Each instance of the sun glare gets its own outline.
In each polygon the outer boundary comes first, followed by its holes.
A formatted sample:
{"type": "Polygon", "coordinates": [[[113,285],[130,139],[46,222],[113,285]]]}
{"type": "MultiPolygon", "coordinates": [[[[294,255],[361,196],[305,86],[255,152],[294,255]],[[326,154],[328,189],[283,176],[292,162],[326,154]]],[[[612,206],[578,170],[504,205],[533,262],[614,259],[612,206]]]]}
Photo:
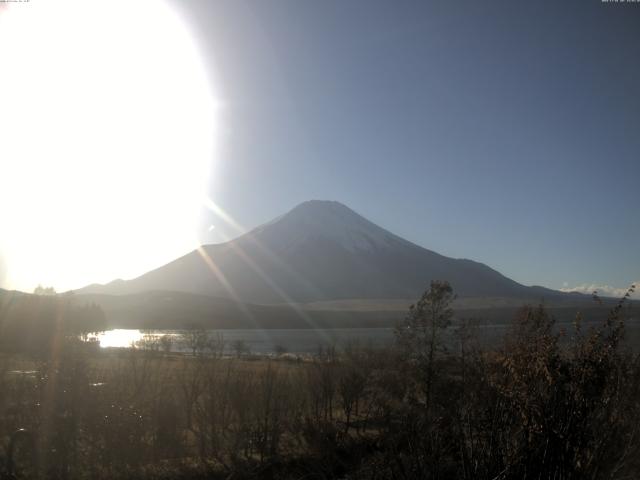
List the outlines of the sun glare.
{"type": "Polygon", "coordinates": [[[214,155],[215,131],[215,99],[193,39],[179,17],[163,1],[141,0],[117,4],[98,0],[57,1],[32,0],[28,3],[9,4],[0,10],[0,287],[30,290],[39,282],[64,290],[93,282],[132,277],[194,249],[196,223],[214,155]]]}

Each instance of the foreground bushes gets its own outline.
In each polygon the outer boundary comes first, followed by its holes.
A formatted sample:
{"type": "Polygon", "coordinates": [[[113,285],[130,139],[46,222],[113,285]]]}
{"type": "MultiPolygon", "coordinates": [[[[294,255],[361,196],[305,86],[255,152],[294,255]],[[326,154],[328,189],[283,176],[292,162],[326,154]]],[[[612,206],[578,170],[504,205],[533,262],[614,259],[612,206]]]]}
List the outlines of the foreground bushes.
{"type": "MultiPolygon", "coordinates": [[[[446,302],[426,313],[429,335],[417,334],[430,341],[423,347],[405,348],[410,353],[417,350],[423,355],[413,362],[414,392],[419,392],[409,404],[406,413],[397,417],[395,429],[382,436],[397,439],[387,466],[388,476],[404,478],[625,478],[640,473],[637,462],[640,453],[637,435],[640,406],[638,395],[640,367],[638,359],[620,347],[624,329],[621,303],[599,327],[584,331],[578,317],[573,332],[556,331],[554,321],[542,307],[525,307],[515,321],[502,349],[483,353],[473,346],[473,337],[463,328],[459,331],[460,349],[458,355],[434,355],[433,330],[441,329],[448,310],[446,302]]],[[[448,285],[434,284],[429,295],[439,292],[438,301],[451,297],[448,285]]],[[[409,315],[408,326],[415,319],[409,315]]],[[[429,301],[428,306],[433,307],[436,302],[429,301]]]]}
{"type": "Polygon", "coordinates": [[[638,360],[620,345],[624,330],[622,302],[597,329],[583,329],[578,318],[571,332],[559,331],[543,307],[524,307],[500,349],[481,350],[471,325],[453,321],[450,303],[454,295],[447,283],[435,282],[398,326],[396,347],[385,350],[354,347],[320,352],[312,361],[222,359],[219,348],[191,356],[131,350],[114,353],[91,353],[78,341],[59,339],[56,354],[37,363],[14,355],[0,358],[0,434],[5,440],[19,427],[33,432],[32,441],[25,438],[15,452],[24,476],[51,478],[225,478],[233,472],[234,478],[478,478],[482,479],[519,478],[632,478],[640,472],[638,435],[640,371],[638,360]],[[445,339],[445,332],[455,329],[454,342],[445,339]]]}

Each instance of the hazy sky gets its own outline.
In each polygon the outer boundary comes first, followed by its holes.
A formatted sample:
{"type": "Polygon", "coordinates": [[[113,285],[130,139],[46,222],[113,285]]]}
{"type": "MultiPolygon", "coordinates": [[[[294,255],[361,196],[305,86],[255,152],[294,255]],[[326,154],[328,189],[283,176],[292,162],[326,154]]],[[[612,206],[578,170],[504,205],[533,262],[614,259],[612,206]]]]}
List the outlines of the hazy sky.
{"type": "MultiPolygon", "coordinates": [[[[418,244],[447,255],[480,260],[522,283],[554,287],[601,284],[623,287],[640,278],[640,214],[638,207],[640,164],[640,4],[602,3],[596,0],[564,1],[297,1],[182,0],[175,4],[193,29],[221,101],[224,135],[210,189],[210,197],[245,227],[253,227],[310,198],[339,200],[378,224],[418,244]]],[[[236,233],[213,215],[203,219],[203,232],[211,223],[216,227],[203,237],[213,243],[236,233]]]]}

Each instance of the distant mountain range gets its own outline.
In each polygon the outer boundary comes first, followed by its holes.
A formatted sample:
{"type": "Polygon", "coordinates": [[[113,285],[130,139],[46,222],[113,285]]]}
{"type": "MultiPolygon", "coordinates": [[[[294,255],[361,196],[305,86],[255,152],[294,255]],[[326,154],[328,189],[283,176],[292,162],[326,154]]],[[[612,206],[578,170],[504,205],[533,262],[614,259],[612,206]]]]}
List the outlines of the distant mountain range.
{"type": "Polygon", "coordinates": [[[297,206],[287,213],[227,243],[204,246],[168,264],[130,280],[117,280],[105,285],[94,284],[79,290],[77,294],[129,295],[153,291],[171,291],[210,296],[255,304],[280,304],[322,302],[352,299],[364,301],[403,299],[409,300],[418,298],[435,278],[448,280],[459,297],[516,299],[533,301],[568,298],[567,294],[544,288],[524,286],[508,278],[484,264],[470,260],[449,258],[410,242],[376,225],[342,204],[334,201],[308,201],[297,206]]]}

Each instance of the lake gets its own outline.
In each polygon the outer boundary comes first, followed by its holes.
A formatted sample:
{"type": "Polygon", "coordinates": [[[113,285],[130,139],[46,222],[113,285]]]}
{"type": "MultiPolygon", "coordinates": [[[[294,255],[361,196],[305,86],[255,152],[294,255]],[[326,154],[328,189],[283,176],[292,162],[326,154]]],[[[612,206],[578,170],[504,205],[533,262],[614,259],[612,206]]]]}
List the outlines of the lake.
{"type": "MultiPolygon", "coordinates": [[[[209,330],[208,333],[213,337],[220,335],[224,341],[226,353],[232,353],[234,341],[242,340],[252,353],[266,355],[276,353],[276,346],[292,354],[316,354],[319,348],[334,347],[340,349],[352,344],[377,347],[389,345],[394,341],[394,328],[335,328],[333,329],[229,329],[209,330]]],[[[167,336],[172,338],[171,350],[177,352],[187,351],[180,338],[184,331],[176,330],[154,330],[114,329],[100,333],[95,337],[103,348],[126,348],[132,345],[144,343],[144,338],[167,336]]],[[[486,346],[498,344],[510,325],[503,324],[484,324],[476,327],[474,333],[480,344],[486,346]]],[[[627,321],[626,333],[627,343],[637,350],[640,345],[640,326],[636,320],[627,321]]],[[[565,328],[568,333],[572,331],[572,322],[558,322],[557,327],[565,328]]],[[[456,327],[452,326],[449,330],[448,336],[452,335],[456,327]]],[[[594,323],[584,323],[585,330],[594,323]]]]}
{"type": "MultiPolygon", "coordinates": [[[[312,354],[318,352],[319,348],[335,347],[340,349],[352,344],[377,347],[389,345],[394,341],[394,328],[344,328],[342,329],[269,329],[265,330],[249,329],[231,329],[209,330],[208,332],[214,339],[218,334],[224,339],[226,353],[231,353],[234,342],[241,340],[247,345],[251,353],[258,354],[271,354],[276,352],[276,347],[281,347],[287,352],[297,354],[312,354]]],[[[100,342],[101,347],[124,348],[129,347],[133,344],[142,345],[145,338],[167,336],[172,337],[171,350],[176,352],[189,351],[182,343],[180,338],[183,332],[176,330],[151,330],[115,329],[100,333],[96,337],[100,342]]],[[[509,326],[503,325],[483,325],[475,331],[481,343],[495,343],[504,333],[509,326]]],[[[450,330],[451,335],[455,327],[450,330]]]]}
{"type": "MultiPolygon", "coordinates": [[[[272,329],[266,330],[244,329],[233,329],[211,330],[207,332],[212,336],[222,335],[227,351],[231,352],[233,343],[241,339],[253,354],[273,354],[278,346],[291,353],[304,354],[316,353],[320,347],[334,346],[340,348],[352,343],[369,346],[382,346],[393,342],[393,328],[348,328],[346,329],[272,329]]],[[[172,351],[182,351],[186,350],[179,340],[183,332],[175,330],[148,330],[116,329],[99,333],[96,337],[100,342],[101,347],[109,347],[124,348],[143,341],[146,336],[158,336],[169,335],[173,338],[172,351]]]]}

